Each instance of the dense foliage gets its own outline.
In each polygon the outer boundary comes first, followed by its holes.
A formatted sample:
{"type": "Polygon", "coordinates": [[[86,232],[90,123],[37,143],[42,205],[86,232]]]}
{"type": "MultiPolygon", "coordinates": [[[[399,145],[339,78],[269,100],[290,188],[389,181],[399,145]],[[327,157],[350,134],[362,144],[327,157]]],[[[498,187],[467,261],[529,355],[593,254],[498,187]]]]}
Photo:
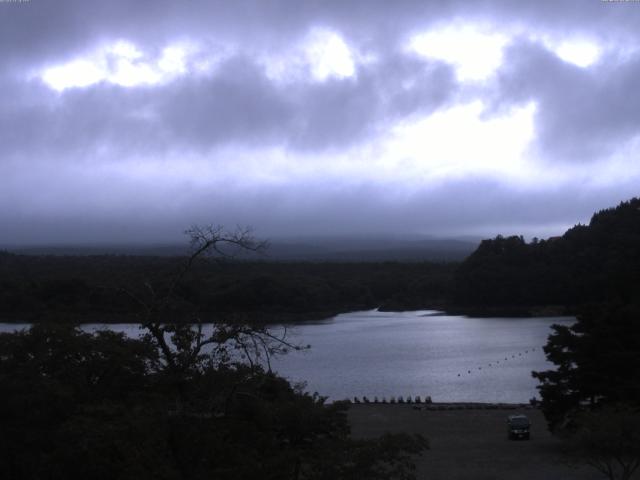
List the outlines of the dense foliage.
{"type": "Polygon", "coordinates": [[[556,366],[553,370],[532,373],[540,382],[541,406],[551,429],[568,440],[572,454],[593,467],[610,479],[629,479],[640,466],[640,292],[640,199],[634,199],[613,209],[597,213],[588,227],[580,226],[570,230],[560,239],[544,244],[526,245],[520,241],[505,249],[503,256],[517,257],[535,273],[544,272],[541,277],[511,278],[517,284],[510,292],[517,301],[531,301],[526,295],[518,293],[518,289],[545,278],[549,283],[545,299],[557,299],[575,305],[580,305],[576,323],[570,327],[555,325],[544,349],[548,359],[556,366]]]}
{"type": "Polygon", "coordinates": [[[557,367],[553,370],[532,373],[540,381],[539,389],[542,397],[542,408],[552,429],[569,426],[575,414],[581,410],[598,408],[604,405],[626,404],[640,406],[640,307],[636,304],[591,306],[579,315],[576,323],[570,327],[555,325],[544,349],[548,359],[557,367]]]}
{"type": "MultiPolygon", "coordinates": [[[[215,314],[244,313],[256,321],[278,321],[308,317],[308,313],[328,314],[351,310],[379,307],[394,308],[417,308],[443,304],[450,296],[452,274],[456,264],[420,263],[306,263],[223,261],[199,259],[177,289],[172,308],[199,312],[203,319],[215,318],[215,314]]],[[[122,320],[138,311],[137,306],[129,296],[121,294],[123,286],[134,291],[143,285],[151,284],[157,292],[167,288],[167,282],[184,263],[184,258],[172,257],[93,256],[81,257],[31,256],[0,253],[0,317],[14,321],[45,321],[51,318],[65,318],[80,321],[100,320],[105,321],[122,320]]]]}
{"type": "MultiPolygon", "coordinates": [[[[112,332],[85,333],[72,326],[38,325],[22,333],[0,335],[0,462],[3,479],[75,478],[108,479],[372,479],[413,479],[411,456],[427,447],[424,439],[409,435],[386,436],[376,440],[351,440],[345,413],[347,404],[325,405],[321,397],[305,394],[258,366],[233,361],[220,342],[209,353],[189,357],[180,365],[167,363],[150,335],[136,341],[112,332]]],[[[173,344],[176,357],[192,348],[197,335],[179,327],[174,332],[173,344]]]]}
{"type": "Polygon", "coordinates": [[[555,364],[555,369],[542,372],[533,372],[533,376],[540,380],[539,388],[542,398],[541,407],[552,431],[566,439],[571,456],[592,466],[611,480],[630,478],[640,465],[640,342],[640,306],[636,304],[605,304],[588,306],[578,317],[578,321],[571,327],[555,325],[545,348],[547,358],[555,364]]]}
{"type": "Polygon", "coordinates": [[[617,206],[594,214],[588,226],[578,225],[570,229],[561,237],[533,241],[528,243],[521,237],[501,237],[483,241],[475,252],[462,263],[456,273],[454,303],[458,305],[485,307],[507,307],[551,305],[567,306],[574,309],[586,303],[605,301],[629,302],[640,298],[640,199],[635,198],[617,206]]]}

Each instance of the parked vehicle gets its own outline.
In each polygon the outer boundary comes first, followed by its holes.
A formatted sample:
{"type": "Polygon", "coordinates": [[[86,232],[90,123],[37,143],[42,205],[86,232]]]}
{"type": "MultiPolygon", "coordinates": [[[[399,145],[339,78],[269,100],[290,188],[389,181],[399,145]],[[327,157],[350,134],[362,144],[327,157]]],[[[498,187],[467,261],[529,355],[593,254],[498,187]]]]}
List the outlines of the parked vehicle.
{"type": "Polygon", "coordinates": [[[527,440],[530,439],[530,422],[527,416],[521,414],[519,415],[510,415],[507,420],[507,433],[508,439],[523,439],[527,440]]]}

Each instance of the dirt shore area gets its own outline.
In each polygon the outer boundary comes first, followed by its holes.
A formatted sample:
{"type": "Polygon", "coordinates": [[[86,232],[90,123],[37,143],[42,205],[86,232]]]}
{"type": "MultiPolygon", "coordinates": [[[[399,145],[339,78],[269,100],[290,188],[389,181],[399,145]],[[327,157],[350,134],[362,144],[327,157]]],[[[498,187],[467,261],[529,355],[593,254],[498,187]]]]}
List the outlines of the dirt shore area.
{"type": "Polygon", "coordinates": [[[404,432],[422,434],[430,441],[430,449],[416,460],[418,479],[443,480],[589,480],[603,479],[600,473],[587,466],[571,466],[562,458],[560,441],[549,433],[542,413],[535,409],[513,408],[488,409],[480,408],[454,408],[443,406],[442,410],[415,409],[413,405],[385,404],[353,404],[349,412],[353,436],[363,438],[378,436],[386,432],[395,433],[404,432]],[[522,413],[528,416],[532,422],[531,439],[515,441],[506,439],[506,420],[508,415],[522,413]]]}

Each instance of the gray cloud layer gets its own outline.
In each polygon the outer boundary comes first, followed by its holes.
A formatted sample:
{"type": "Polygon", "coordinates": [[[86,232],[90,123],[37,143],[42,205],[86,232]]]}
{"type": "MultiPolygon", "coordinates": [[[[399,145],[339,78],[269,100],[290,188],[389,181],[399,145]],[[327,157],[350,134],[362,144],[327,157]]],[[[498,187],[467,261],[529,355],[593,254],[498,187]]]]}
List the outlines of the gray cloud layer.
{"type": "MultiPolygon", "coordinates": [[[[179,186],[140,192],[140,186],[134,183],[118,184],[118,201],[107,203],[103,197],[104,191],[96,181],[86,181],[69,188],[59,185],[47,193],[33,191],[30,205],[16,205],[3,214],[3,225],[10,243],[63,243],[125,241],[182,241],[181,231],[193,223],[205,224],[214,221],[232,226],[237,224],[238,218],[253,226],[258,235],[267,238],[304,234],[308,235],[401,234],[408,232],[429,235],[477,235],[520,234],[543,237],[562,234],[565,228],[579,222],[588,222],[593,212],[637,193],[637,184],[631,181],[619,184],[615,191],[607,188],[597,188],[586,191],[579,185],[552,191],[540,190],[526,193],[494,181],[482,180],[464,180],[424,189],[403,199],[392,198],[387,189],[367,184],[349,188],[329,188],[320,196],[317,191],[319,186],[312,184],[292,185],[286,188],[269,187],[258,190],[247,190],[232,186],[225,188],[192,188],[187,191],[179,186]],[[60,212],[56,204],[62,200],[68,206],[60,212]]],[[[38,188],[37,182],[28,186],[38,188]]]]}
{"type": "MultiPolygon", "coordinates": [[[[164,237],[210,215],[226,223],[251,223],[267,232],[346,232],[383,230],[462,233],[465,229],[492,234],[511,225],[544,229],[546,225],[570,224],[594,210],[635,194],[633,182],[613,188],[567,185],[560,192],[510,188],[487,179],[459,180],[424,187],[401,202],[394,199],[393,186],[370,185],[354,178],[329,187],[321,181],[304,185],[256,186],[255,190],[229,189],[211,193],[184,183],[144,185],[114,177],[100,184],[90,172],[106,163],[136,164],[139,158],[208,154],[221,148],[254,149],[281,147],[290,155],[336,154],[381,136],[397,121],[437,111],[462,99],[482,98],[490,115],[530,101],[537,102],[535,151],[543,164],[595,164],[602,162],[640,134],[639,52],[621,56],[622,47],[640,45],[640,4],[591,1],[410,1],[247,1],[117,1],[105,2],[32,0],[27,3],[0,3],[0,220],[6,227],[0,235],[0,243],[58,240],[83,234],[87,239],[134,238],[139,225],[164,237]],[[171,41],[196,38],[211,46],[226,44],[237,47],[210,75],[184,76],[163,85],[128,88],[106,83],[55,93],[36,78],[26,79],[36,69],[70,60],[106,42],[125,38],[155,55],[171,41]],[[457,82],[451,65],[419,58],[400,49],[410,33],[455,20],[484,22],[520,32],[505,51],[503,65],[488,84],[471,88],[457,82]],[[357,48],[377,54],[378,62],[359,65],[356,77],[315,82],[278,83],[270,80],[257,56],[296,45],[313,26],[333,28],[357,48]],[[587,35],[613,45],[598,64],[586,70],[562,61],[543,44],[526,36],[527,31],[561,35],[587,35]],[[87,171],[87,178],[73,172],[87,171]]],[[[234,162],[214,154],[211,162],[234,162]]]]}
{"type": "Polygon", "coordinates": [[[564,62],[542,46],[528,41],[521,41],[508,48],[506,53],[505,66],[499,73],[497,84],[498,103],[510,104],[531,101],[537,102],[539,113],[536,120],[539,146],[549,159],[556,161],[590,161],[611,153],[624,142],[640,134],[640,95],[635,86],[640,75],[640,55],[635,55],[624,63],[615,57],[606,59],[594,68],[586,69],[564,62]]]}
{"type": "Polygon", "coordinates": [[[327,81],[323,83],[280,86],[268,80],[264,71],[249,58],[238,56],[224,62],[213,77],[184,77],[163,87],[127,89],[104,83],[85,89],[69,89],[59,94],[47,90],[36,79],[27,85],[17,81],[5,82],[3,90],[9,100],[0,113],[0,151],[6,156],[90,154],[92,147],[109,146],[114,156],[143,152],[157,153],[172,148],[205,151],[220,143],[265,144],[286,144],[294,148],[318,150],[351,144],[375,133],[377,128],[395,118],[419,112],[427,113],[444,104],[455,92],[456,87],[449,67],[440,63],[429,63],[399,56],[383,61],[360,72],[357,79],[327,81]],[[412,81],[412,88],[403,88],[401,82],[412,81]]]}

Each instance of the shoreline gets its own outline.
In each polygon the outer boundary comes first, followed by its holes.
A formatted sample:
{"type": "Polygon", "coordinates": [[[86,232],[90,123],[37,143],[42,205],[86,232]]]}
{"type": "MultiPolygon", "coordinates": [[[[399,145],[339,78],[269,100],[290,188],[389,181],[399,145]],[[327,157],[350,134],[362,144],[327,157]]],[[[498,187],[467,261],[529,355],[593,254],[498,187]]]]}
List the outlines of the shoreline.
{"type": "MultiPolygon", "coordinates": [[[[301,312],[240,312],[236,313],[230,312],[209,312],[200,315],[200,324],[209,324],[221,321],[230,323],[237,322],[244,322],[255,325],[301,325],[305,323],[330,319],[340,314],[362,311],[356,307],[352,310],[340,311],[336,310],[301,312]]],[[[119,314],[90,313],[86,314],[56,314],[51,316],[37,315],[26,315],[22,317],[0,317],[0,323],[9,324],[76,324],[80,325],[95,324],[115,325],[124,324],[141,324],[140,319],[137,314],[128,312],[119,314]]],[[[160,323],[187,323],[196,324],[196,321],[172,321],[170,317],[160,323]]]]}
{"type": "MultiPolygon", "coordinates": [[[[350,308],[303,312],[207,312],[199,315],[203,324],[213,323],[217,320],[206,320],[217,316],[219,320],[231,323],[236,322],[245,322],[256,325],[300,325],[329,319],[339,315],[357,312],[374,311],[391,313],[396,312],[400,313],[425,310],[434,311],[433,315],[452,316],[466,316],[472,318],[527,318],[550,317],[573,317],[576,313],[576,308],[557,305],[512,307],[465,307],[442,304],[431,304],[427,306],[418,306],[389,308],[389,305],[372,306],[358,305],[350,308]]],[[[0,317],[0,323],[13,324],[61,323],[88,324],[126,324],[141,323],[136,313],[128,312],[114,314],[104,313],[60,313],[49,316],[41,314],[28,314],[23,317],[13,315],[6,318],[0,317]]],[[[196,322],[172,322],[170,318],[163,323],[198,323],[196,322]]]]}
{"type": "Polygon", "coordinates": [[[377,309],[382,312],[398,312],[422,310],[436,310],[446,315],[457,316],[465,316],[479,318],[529,318],[544,317],[567,316],[575,316],[576,311],[576,307],[556,305],[494,306],[464,306],[449,304],[432,304],[427,307],[418,307],[404,308],[400,306],[387,305],[383,305],[377,309]]]}
{"type": "Polygon", "coordinates": [[[539,410],[539,406],[524,402],[518,403],[494,402],[433,402],[427,403],[423,402],[419,403],[413,402],[394,403],[384,402],[355,402],[351,400],[337,400],[331,403],[345,403],[349,404],[350,408],[354,406],[358,407],[406,407],[414,410],[433,411],[470,410],[515,410],[519,409],[526,410],[539,410]]]}

